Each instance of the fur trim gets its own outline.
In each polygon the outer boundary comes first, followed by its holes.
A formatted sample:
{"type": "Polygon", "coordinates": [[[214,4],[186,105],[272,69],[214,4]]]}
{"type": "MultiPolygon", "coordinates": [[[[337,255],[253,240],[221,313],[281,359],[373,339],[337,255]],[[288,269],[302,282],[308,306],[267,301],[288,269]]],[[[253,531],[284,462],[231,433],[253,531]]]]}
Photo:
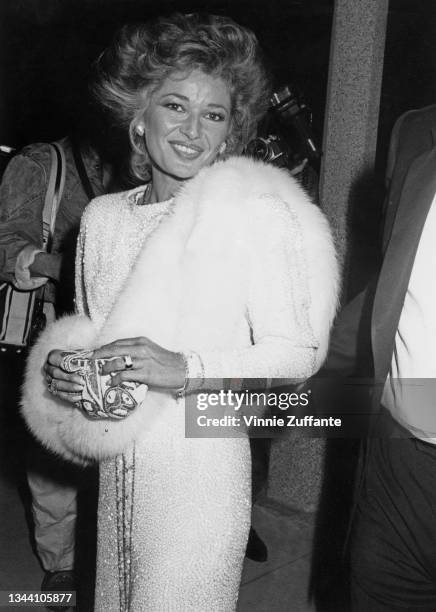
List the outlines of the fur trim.
{"type": "Polygon", "coordinates": [[[101,460],[109,456],[122,453],[133,440],[152,428],[158,415],[161,419],[165,405],[173,405],[175,400],[162,393],[151,391],[147,393],[147,410],[137,409],[123,421],[90,420],[77,408],[53,395],[48,391],[43,370],[43,366],[50,351],[60,347],[68,349],[86,348],[96,348],[97,329],[89,318],[81,315],[73,315],[63,317],[49,326],[42,333],[30,353],[26,368],[21,405],[21,411],[31,432],[49,450],[65,459],[84,466],[93,460],[101,460]]]}
{"type": "Polygon", "coordinates": [[[41,334],[29,354],[26,365],[21,404],[21,411],[28,427],[38,440],[50,451],[68,460],[84,465],[89,461],[77,452],[77,448],[74,453],[67,447],[59,433],[59,428],[70,421],[73,414],[77,409],[67,402],[63,402],[48,392],[43,368],[48,354],[51,350],[61,347],[68,349],[83,347],[88,349],[90,340],[96,337],[96,329],[89,318],[77,315],[63,317],[47,327],[41,334]]]}
{"type": "Polygon", "coordinates": [[[339,280],[338,269],[331,233],[325,217],[288,173],[268,165],[243,158],[231,158],[203,170],[180,191],[172,208],[146,242],[102,329],[97,331],[89,320],[78,316],[62,319],[46,330],[33,350],[29,360],[23,400],[23,413],[32,431],[47,447],[66,458],[84,462],[85,458],[101,459],[121,453],[135,440],[142,439],[150,429],[171,416],[173,409],[179,414],[182,406],[167,392],[149,391],[143,404],[123,421],[90,421],[79,411],[52,397],[47,391],[40,369],[51,348],[93,348],[122,337],[146,336],[171,350],[222,350],[241,347],[241,338],[234,332],[245,313],[246,280],[253,273],[247,253],[262,247],[266,240],[278,240],[283,229],[282,216],[292,214],[300,234],[310,296],[309,317],[318,348],[315,369],[319,368],[327,353],[329,332],[336,310],[339,280]]]}

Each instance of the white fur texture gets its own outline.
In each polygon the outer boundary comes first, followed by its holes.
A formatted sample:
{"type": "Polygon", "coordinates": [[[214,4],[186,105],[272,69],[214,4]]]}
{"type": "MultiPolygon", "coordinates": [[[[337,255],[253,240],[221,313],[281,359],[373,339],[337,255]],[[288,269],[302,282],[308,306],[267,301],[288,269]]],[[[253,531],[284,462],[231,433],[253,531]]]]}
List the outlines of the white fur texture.
{"type": "Polygon", "coordinates": [[[76,448],[74,453],[66,445],[63,438],[59,433],[59,428],[67,426],[77,409],[66,402],[62,402],[48,391],[43,369],[48,353],[53,349],[61,347],[67,348],[92,347],[92,340],[97,335],[93,324],[89,318],[77,315],[62,317],[43,331],[35,345],[30,352],[26,365],[25,380],[22,393],[21,410],[28,426],[37,439],[41,441],[46,448],[68,460],[85,465],[89,460],[81,455],[76,448]]]}
{"type": "Polygon", "coordinates": [[[123,337],[146,336],[171,350],[220,350],[240,347],[240,338],[234,331],[245,311],[245,280],[249,276],[247,252],[266,239],[274,240],[280,229],[271,207],[271,197],[289,207],[297,218],[302,237],[310,297],[309,316],[318,345],[315,370],[319,368],[327,353],[329,332],[337,307],[339,276],[334,247],[328,223],[323,215],[289,174],[272,166],[243,158],[232,158],[202,171],[184,187],[175,200],[173,208],[145,244],[102,329],[98,333],[89,319],[77,316],[61,319],[46,330],[33,350],[29,359],[22,403],[22,411],[31,430],[44,445],[68,459],[83,462],[90,458],[99,460],[123,452],[133,440],[142,438],[153,426],[154,420],[170,417],[168,411],[182,408],[169,393],[149,391],[143,404],[123,421],[90,421],[78,410],[56,400],[48,392],[40,370],[51,348],[92,348],[123,337]]]}

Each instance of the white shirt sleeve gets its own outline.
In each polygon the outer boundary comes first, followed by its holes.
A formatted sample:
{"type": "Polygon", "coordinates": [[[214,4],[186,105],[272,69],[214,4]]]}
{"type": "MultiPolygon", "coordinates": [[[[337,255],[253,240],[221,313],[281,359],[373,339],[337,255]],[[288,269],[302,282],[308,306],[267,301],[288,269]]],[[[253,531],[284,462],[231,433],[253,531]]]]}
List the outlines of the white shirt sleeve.
{"type": "Polygon", "coordinates": [[[260,210],[260,217],[253,223],[249,287],[249,295],[246,312],[253,344],[246,348],[205,352],[188,354],[188,377],[194,379],[188,386],[188,390],[218,388],[220,379],[244,379],[244,387],[250,387],[250,378],[256,386],[256,379],[269,379],[272,385],[285,384],[284,380],[306,379],[315,373],[315,356],[318,344],[311,327],[309,316],[309,306],[311,298],[306,280],[307,274],[300,227],[296,216],[287,204],[272,198],[266,198],[265,205],[260,210]],[[205,380],[201,385],[201,374],[205,380]]]}

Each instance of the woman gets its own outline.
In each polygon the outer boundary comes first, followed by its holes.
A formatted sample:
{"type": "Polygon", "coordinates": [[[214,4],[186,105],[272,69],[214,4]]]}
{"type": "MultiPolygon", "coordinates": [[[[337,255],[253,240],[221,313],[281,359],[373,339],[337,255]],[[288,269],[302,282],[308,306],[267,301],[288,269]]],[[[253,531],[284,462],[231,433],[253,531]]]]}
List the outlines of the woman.
{"type": "Polygon", "coordinates": [[[334,248],[326,220],[293,179],[279,169],[235,156],[253,135],[257,121],[267,105],[267,85],[255,36],[226,17],[179,15],[145,25],[126,28],[100,60],[100,79],[97,93],[110,112],[130,130],[132,145],[131,171],[150,182],[133,191],[96,199],[85,212],[82,223],[77,264],[77,307],[79,313],[47,330],[30,356],[22,409],[30,426],[47,447],[74,461],[100,460],[100,483],[96,610],[203,611],[235,609],[250,517],[250,458],[247,438],[185,438],[184,398],[222,387],[223,379],[296,378],[308,378],[318,369],[326,354],[329,330],[336,307],[338,277],[334,248]],[[69,373],[62,349],[93,348],[92,359],[107,359],[101,374],[112,376],[109,398],[97,412],[83,400],[87,390],[80,375],[69,373]],[[51,349],[45,368],[52,396],[45,389],[40,367],[51,349]],[[37,413],[27,408],[30,396],[42,395],[37,413]],[[75,404],[88,407],[88,418],[75,404]]]}

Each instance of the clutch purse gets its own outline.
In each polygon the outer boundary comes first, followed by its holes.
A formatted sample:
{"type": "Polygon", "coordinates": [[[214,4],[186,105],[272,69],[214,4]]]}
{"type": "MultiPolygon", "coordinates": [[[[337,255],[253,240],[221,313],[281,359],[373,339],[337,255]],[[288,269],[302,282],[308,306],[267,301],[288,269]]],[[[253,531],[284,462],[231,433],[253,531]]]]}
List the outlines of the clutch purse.
{"type": "Polygon", "coordinates": [[[130,381],[125,381],[116,386],[111,386],[111,375],[101,374],[102,365],[117,358],[89,359],[90,351],[77,350],[63,352],[62,361],[60,367],[66,372],[79,374],[83,378],[84,386],[81,399],[77,405],[89,419],[105,419],[120,420],[128,416],[145,398],[148,388],[146,384],[130,381]]]}

